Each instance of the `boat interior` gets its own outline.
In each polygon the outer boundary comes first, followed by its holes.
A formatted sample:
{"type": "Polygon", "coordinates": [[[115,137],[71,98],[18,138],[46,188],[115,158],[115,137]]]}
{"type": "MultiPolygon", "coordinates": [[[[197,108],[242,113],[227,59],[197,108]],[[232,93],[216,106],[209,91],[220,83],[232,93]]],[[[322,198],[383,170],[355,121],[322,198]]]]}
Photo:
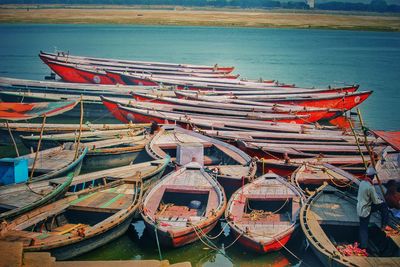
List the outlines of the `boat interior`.
{"type": "MultiPolygon", "coordinates": [[[[369,257],[399,257],[399,248],[396,244],[391,238],[386,236],[386,233],[381,230],[375,223],[369,230],[368,248],[367,250],[369,257]]],[[[329,239],[334,246],[350,244],[354,244],[355,242],[359,242],[359,229],[358,225],[329,224],[324,224],[322,221],[321,226],[322,230],[327,234],[329,239]]]]}
{"type": "Polygon", "coordinates": [[[290,222],[292,218],[292,206],[293,198],[268,200],[256,198],[247,198],[246,201],[241,221],[243,222],[247,221],[268,222],[282,222],[286,221],[290,222]]]}
{"type": "MultiPolygon", "coordinates": [[[[34,172],[34,176],[38,176],[52,171],[61,169],[67,166],[73,162],[75,154],[75,149],[69,149],[61,146],[51,149],[45,150],[39,153],[35,167],[34,172]]],[[[32,168],[35,156],[35,153],[20,157],[28,159],[28,166],[30,172],[32,168]]]]}
{"type": "MultiPolygon", "coordinates": [[[[328,185],[313,203],[311,207],[310,214],[311,218],[316,220],[317,224],[309,221],[309,225],[313,233],[318,233],[320,242],[334,251],[336,250],[333,246],[348,244],[352,244],[359,240],[358,232],[359,226],[359,219],[356,210],[356,205],[357,201],[356,196],[338,190],[328,185]]],[[[379,213],[373,213],[370,220],[369,235],[368,253],[370,257],[398,257],[400,252],[399,248],[400,240],[398,233],[393,235],[383,232],[380,228],[380,217],[379,213]]]]}
{"type": "Polygon", "coordinates": [[[167,189],[164,193],[161,200],[160,204],[158,207],[156,214],[158,216],[166,217],[170,218],[175,217],[200,216],[205,216],[205,214],[209,196],[209,192],[204,190],[191,190],[186,192],[184,191],[178,192],[174,190],[169,190],[167,189]]]}
{"type": "MultiPolygon", "coordinates": [[[[238,162],[229,155],[227,154],[218,147],[211,143],[207,143],[203,142],[202,144],[204,149],[204,164],[205,166],[212,165],[229,165],[238,164],[238,162]]],[[[173,158],[176,158],[177,144],[157,144],[158,147],[173,158]]]]}

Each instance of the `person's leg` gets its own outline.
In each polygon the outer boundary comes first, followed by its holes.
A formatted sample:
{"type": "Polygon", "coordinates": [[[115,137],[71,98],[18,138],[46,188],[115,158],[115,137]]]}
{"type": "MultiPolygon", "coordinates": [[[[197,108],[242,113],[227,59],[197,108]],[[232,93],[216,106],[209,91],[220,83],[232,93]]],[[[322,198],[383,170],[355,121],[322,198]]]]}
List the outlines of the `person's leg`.
{"type": "Polygon", "coordinates": [[[360,248],[365,249],[367,248],[368,242],[368,228],[370,216],[366,216],[368,217],[359,217],[360,222],[359,229],[360,248]]]}
{"type": "Polygon", "coordinates": [[[375,211],[379,211],[381,215],[381,229],[383,229],[387,226],[389,218],[389,211],[386,203],[385,202],[375,205],[374,203],[371,208],[371,213],[375,211]]]}

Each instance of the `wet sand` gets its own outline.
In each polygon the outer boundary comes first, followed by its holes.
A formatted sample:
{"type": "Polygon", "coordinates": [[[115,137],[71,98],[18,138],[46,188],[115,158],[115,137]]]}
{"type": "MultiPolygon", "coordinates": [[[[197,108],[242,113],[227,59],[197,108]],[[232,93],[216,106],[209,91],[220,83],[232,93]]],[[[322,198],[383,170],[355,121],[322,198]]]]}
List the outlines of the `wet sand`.
{"type": "Polygon", "coordinates": [[[330,14],[310,12],[247,10],[236,9],[238,10],[214,9],[204,10],[183,8],[177,9],[141,9],[129,7],[77,7],[69,6],[68,8],[56,7],[24,8],[16,6],[4,6],[0,8],[0,23],[36,23],[81,24],[128,24],[151,25],[179,25],[202,26],[245,27],[274,28],[311,28],[357,30],[400,31],[400,16],[392,15],[362,14],[352,14],[340,13],[330,14]]]}

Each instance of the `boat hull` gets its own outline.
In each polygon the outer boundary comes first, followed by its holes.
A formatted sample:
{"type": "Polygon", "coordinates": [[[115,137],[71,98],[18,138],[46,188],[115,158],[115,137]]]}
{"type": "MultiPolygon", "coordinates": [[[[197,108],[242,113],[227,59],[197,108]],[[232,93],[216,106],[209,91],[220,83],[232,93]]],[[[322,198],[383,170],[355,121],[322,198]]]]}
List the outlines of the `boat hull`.
{"type": "MultiPolygon", "coordinates": [[[[156,228],[154,224],[150,223],[146,220],[144,220],[146,227],[146,229],[151,236],[155,239],[158,237],[159,241],[162,246],[168,247],[172,247],[177,248],[194,242],[198,240],[198,235],[192,228],[188,231],[174,235],[173,233],[169,232],[161,231],[160,229],[156,228]],[[157,232],[157,237],[156,234],[156,230],[157,232]]],[[[201,227],[203,233],[207,234],[214,228],[218,221],[218,217],[217,219],[210,223],[205,226],[201,227]]]]}
{"type": "Polygon", "coordinates": [[[78,83],[91,83],[90,81],[86,79],[78,73],[74,67],[63,64],[60,64],[56,62],[50,61],[45,61],[45,62],[50,68],[53,71],[65,81],[67,82],[78,83]]]}
{"type": "MultiPolygon", "coordinates": [[[[281,237],[279,237],[275,240],[269,243],[260,243],[254,240],[250,237],[245,235],[241,235],[238,240],[238,241],[242,246],[251,251],[258,253],[263,254],[275,251],[278,251],[283,248],[291,238],[293,232],[293,228],[292,230],[281,237]]],[[[235,229],[231,227],[232,232],[234,237],[234,239],[238,238],[239,234],[235,229]]]]}
{"type": "MultiPolygon", "coordinates": [[[[110,229],[102,233],[80,241],[75,243],[51,249],[46,250],[45,248],[40,250],[50,252],[52,256],[56,258],[56,260],[66,260],[75,257],[104,245],[121,236],[127,231],[133,218],[134,212],[132,214],[119,224],[116,225],[110,229]]],[[[25,249],[27,252],[36,250],[25,249]]]]}
{"type": "Polygon", "coordinates": [[[49,172],[33,178],[33,180],[37,181],[66,176],[70,173],[71,173],[75,176],[79,175],[81,170],[83,160],[87,153],[88,149],[86,147],[84,150],[75,161],[61,169],[49,172]]]}
{"type": "Polygon", "coordinates": [[[85,158],[84,158],[82,167],[82,171],[86,172],[90,172],[98,170],[105,169],[113,168],[127,165],[135,160],[139,156],[140,151],[134,150],[136,151],[127,151],[119,152],[117,151],[113,153],[108,153],[89,151],[85,158]]]}
{"type": "Polygon", "coordinates": [[[114,80],[110,79],[110,77],[108,77],[106,73],[94,72],[87,70],[77,68],[77,69],[74,70],[87,81],[89,82],[87,83],[100,84],[107,85],[111,85],[115,84],[114,80]]]}

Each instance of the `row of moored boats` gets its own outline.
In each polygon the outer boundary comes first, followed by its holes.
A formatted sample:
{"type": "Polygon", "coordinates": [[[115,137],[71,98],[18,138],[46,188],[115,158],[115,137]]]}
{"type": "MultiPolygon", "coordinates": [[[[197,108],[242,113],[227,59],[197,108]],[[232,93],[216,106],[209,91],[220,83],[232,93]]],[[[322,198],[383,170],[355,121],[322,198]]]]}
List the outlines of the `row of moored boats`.
{"type": "MultiPolygon", "coordinates": [[[[210,233],[222,221],[222,232],[229,228],[231,237],[225,249],[237,244],[257,253],[265,253],[285,248],[295,230],[301,228],[314,252],[325,265],[350,266],[399,265],[400,235],[386,235],[380,231],[379,213],[371,218],[373,234],[369,257],[341,254],[339,247],[357,240],[356,231],[358,224],[356,209],[356,196],[359,181],[357,177],[364,173],[366,166],[373,165],[384,184],[390,180],[400,181],[398,132],[361,131],[356,123],[349,118],[350,111],[368,98],[373,91],[358,91],[359,85],[321,88],[303,88],[270,80],[244,80],[233,74],[234,67],[194,65],[122,60],[76,56],[61,52],[51,53],[40,52],[39,57],[64,81],[34,81],[0,77],[0,119],[6,122],[0,124],[0,143],[17,149],[17,157],[0,159],[0,168],[21,170],[13,177],[1,174],[0,199],[1,240],[22,241],[25,251],[48,251],[59,260],[68,259],[97,248],[124,234],[134,219],[142,218],[150,235],[163,246],[180,247],[200,240],[211,249],[219,249],[210,233]],[[53,116],[58,120],[85,118],[81,124],[46,123],[46,119],[53,116]],[[111,117],[119,124],[90,123],[111,117]],[[31,153],[20,155],[18,149],[23,144],[31,153]],[[17,122],[35,119],[40,123],[17,122]]],[[[397,230],[398,220],[392,215],[390,226],[397,230]]]]}

